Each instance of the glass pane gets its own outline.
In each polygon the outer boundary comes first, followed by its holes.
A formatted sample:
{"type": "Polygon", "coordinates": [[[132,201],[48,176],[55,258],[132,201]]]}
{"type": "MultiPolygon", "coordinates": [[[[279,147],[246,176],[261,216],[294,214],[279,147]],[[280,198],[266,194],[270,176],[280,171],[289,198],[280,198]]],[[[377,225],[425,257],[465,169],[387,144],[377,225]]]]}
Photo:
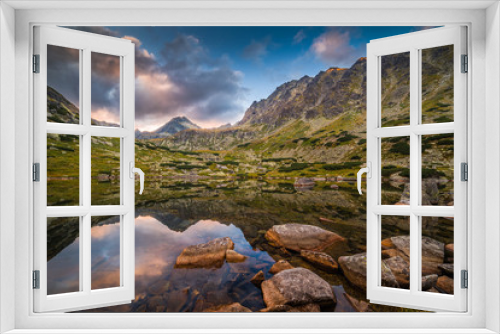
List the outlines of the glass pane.
{"type": "Polygon", "coordinates": [[[120,57],[93,52],[91,54],[91,96],[92,100],[91,111],[91,125],[108,126],[118,127],[120,124],[120,78],[121,71],[120,66],[120,57]]]}
{"type": "Polygon", "coordinates": [[[91,195],[91,205],[120,205],[120,138],[100,137],[92,137],[91,150],[91,176],[92,180],[91,195]]]}
{"type": "Polygon", "coordinates": [[[391,126],[410,125],[410,52],[381,56],[381,126],[385,127],[391,126]]]}
{"type": "Polygon", "coordinates": [[[91,289],[98,289],[116,287],[120,287],[120,216],[96,216],[91,219],[92,226],[91,231],[91,289]]]}
{"type": "Polygon", "coordinates": [[[401,137],[381,138],[381,177],[382,182],[381,189],[381,205],[409,205],[410,197],[410,183],[409,179],[410,175],[410,140],[408,136],[401,137]]]}
{"type": "Polygon", "coordinates": [[[47,45],[47,121],[59,123],[76,124],[80,123],[79,105],[80,93],[80,75],[79,71],[80,65],[80,50],[50,45],[47,45]]]}
{"type": "Polygon", "coordinates": [[[422,64],[422,123],[436,123],[453,122],[454,118],[454,54],[453,45],[443,46],[421,50],[422,64]]]}
{"type": "Polygon", "coordinates": [[[409,289],[410,285],[410,218],[406,216],[382,216],[381,223],[381,248],[382,246],[381,255],[381,286],[405,289],[409,289]]]}
{"type": "Polygon", "coordinates": [[[422,229],[422,290],[424,291],[448,294],[454,294],[454,219],[451,217],[421,217],[422,229]]]}
{"type": "Polygon", "coordinates": [[[423,205],[453,206],[454,202],[454,134],[440,134],[436,135],[422,135],[422,196],[421,200],[423,205]]]}
{"type": "Polygon", "coordinates": [[[79,194],[79,161],[80,157],[79,144],[79,136],[75,135],[47,134],[47,206],[76,206],[80,205],[79,194]]]}
{"type": "Polygon", "coordinates": [[[79,291],[79,259],[80,255],[79,248],[80,217],[64,217],[62,218],[47,218],[47,294],[49,295],[79,291]]]}

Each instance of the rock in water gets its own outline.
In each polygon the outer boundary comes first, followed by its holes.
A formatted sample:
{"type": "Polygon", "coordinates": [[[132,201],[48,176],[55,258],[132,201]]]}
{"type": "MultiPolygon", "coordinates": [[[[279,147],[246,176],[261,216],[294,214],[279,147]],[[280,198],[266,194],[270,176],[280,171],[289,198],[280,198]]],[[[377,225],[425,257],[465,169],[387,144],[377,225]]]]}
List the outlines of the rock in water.
{"type": "Polygon", "coordinates": [[[357,312],[370,312],[373,310],[372,309],[369,303],[366,302],[361,300],[358,300],[344,292],[344,295],[349,302],[352,306],[357,312]]]}
{"type": "Polygon", "coordinates": [[[250,281],[256,286],[260,288],[262,283],[265,279],[264,273],[261,269],[250,281]]]}
{"type": "Polygon", "coordinates": [[[436,284],[438,279],[438,275],[434,275],[436,274],[432,275],[422,276],[422,290],[425,291],[432,289],[436,284]]]}
{"type": "Polygon", "coordinates": [[[454,280],[451,278],[447,276],[440,276],[437,281],[436,288],[440,291],[447,294],[454,294],[454,280]]]}
{"type": "Polygon", "coordinates": [[[289,306],[296,307],[309,304],[316,304],[322,306],[334,305],[336,300],[331,287],[328,283],[310,270],[303,268],[296,268],[283,271],[277,274],[270,279],[262,283],[263,298],[267,308],[271,308],[279,306],[289,306]]]}
{"type": "Polygon", "coordinates": [[[319,305],[317,304],[305,304],[307,305],[302,305],[294,307],[293,306],[285,305],[281,305],[270,307],[260,310],[260,312],[320,312],[321,310],[319,305]]]}
{"type": "Polygon", "coordinates": [[[295,268],[290,264],[290,263],[285,260],[280,260],[277,262],[270,268],[269,273],[274,274],[276,274],[284,270],[293,269],[295,268]]]}
{"type": "Polygon", "coordinates": [[[247,257],[231,249],[228,249],[226,252],[226,261],[229,263],[235,263],[244,262],[247,258],[247,257]]]}
{"type": "Polygon", "coordinates": [[[337,234],[323,229],[319,227],[310,225],[306,225],[291,223],[293,224],[277,225],[274,226],[266,232],[265,237],[273,247],[281,247],[299,252],[302,250],[310,250],[321,251],[331,246],[334,246],[345,243],[345,239],[337,234]]]}
{"type": "Polygon", "coordinates": [[[325,271],[333,273],[337,272],[338,268],[338,264],[332,257],[327,254],[323,252],[312,251],[306,250],[302,250],[300,253],[301,257],[316,266],[325,271]]]}
{"type": "Polygon", "coordinates": [[[409,289],[409,282],[410,276],[409,278],[410,270],[409,263],[399,256],[395,256],[390,258],[383,261],[388,268],[389,268],[396,279],[400,287],[405,289],[409,289]]]}
{"type": "Polygon", "coordinates": [[[252,312],[251,310],[246,307],[242,306],[240,303],[236,302],[235,303],[228,305],[222,305],[209,308],[203,311],[206,312],[252,312]]]}
{"type": "MultiPolygon", "coordinates": [[[[343,256],[339,258],[339,263],[342,270],[344,274],[350,283],[363,290],[366,290],[366,280],[367,262],[366,253],[362,253],[351,256],[343,256]]],[[[393,287],[398,288],[399,284],[389,268],[385,264],[382,260],[381,264],[382,270],[382,282],[383,286],[388,287],[393,287]]]]}
{"type": "Polygon", "coordinates": [[[226,257],[226,251],[229,249],[234,249],[234,244],[228,236],[223,238],[216,238],[206,243],[190,246],[184,249],[177,259],[175,266],[177,268],[202,268],[221,267],[223,264],[226,257]]]}

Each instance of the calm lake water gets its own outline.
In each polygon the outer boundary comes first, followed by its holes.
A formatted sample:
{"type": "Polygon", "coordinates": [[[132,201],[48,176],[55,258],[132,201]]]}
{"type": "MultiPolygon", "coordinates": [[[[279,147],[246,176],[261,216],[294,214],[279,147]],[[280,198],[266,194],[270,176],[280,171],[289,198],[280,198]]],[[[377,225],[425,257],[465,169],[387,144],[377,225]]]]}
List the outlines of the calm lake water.
{"type": "MultiPolygon", "coordinates": [[[[351,255],[366,251],[366,236],[365,197],[358,195],[353,184],[343,183],[338,190],[317,183],[313,189],[298,191],[289,183],[250,181],[212,184],[192,182],[148,183],[144,196],[136,196],[135,242],[136,246],[136,299],[130,304],[91,310],[91,312],[200,312],[209,307],[237,302],[255,312],[265,307],[261,291],[249,281],[260,269],[265,273],[266,279],[272,276],[268,271],[275,261],[284,258],[293,265],[308,268],[329,282],[340,295],[345,291],[356,298],[365,300],[365,293],[352,286],[342,274],[330,274],[313,267],[296,254],[285,254],[269,245],[264,237],[265,232],[275,224],[296,223],[315,225],[340,234],[348,240],[348,246],[331,254],[335,259],[343,255],[351,255]],[[218,237],[229,237],[234,241],[236,251],[248,257],[244,263],[225,263],[221,268],[209,269],[184,269],[174,268],[176,257],[188,246],[207,242],[218,237]]],[[[92,224],[92,289],[119,286],[119,240],[120,226],[118,217],[94,217],[92,224]]],[[[79,246],[78,231],[71,233],[61,227],[69,224],[62,224],[50,230],[48,273],[49,277],[49,293],[58,293],[78,290],[78,258],[79,246]]],[[[342,298],[333,311],[353,311],[342,298]]],[[[390,311],[394,309],[382,307],[376,311],[390,311]]],[[[399,227],[395,224],[393,229],[399,233],[399,227]]]]}

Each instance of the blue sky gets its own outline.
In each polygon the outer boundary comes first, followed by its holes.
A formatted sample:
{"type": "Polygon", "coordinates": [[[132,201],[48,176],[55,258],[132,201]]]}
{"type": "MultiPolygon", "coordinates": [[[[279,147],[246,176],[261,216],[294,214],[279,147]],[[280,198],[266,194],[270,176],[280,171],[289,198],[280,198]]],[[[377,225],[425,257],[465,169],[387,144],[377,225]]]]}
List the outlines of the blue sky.
{"type": "MultiPolygon", "coordinates": [[[[305,75],[312,76],[331,67],[350,67],[358,58],[366,56],[366,44],[371,40],[421,30],[417,27],[75,27],[80,30],[132,39],[136,46],[136,126],[141,130],[154,130],[173,117],[184,115],[203,127],[213,127],[228,123],[234,123],[241,119],[245,111],[253,101],[265,98],[273,92],[276,87],[288,81],[301,78],[305,75]]],[[[117,115],[117,105],[112,101],[106,103],[107,89],[112,90],[116,80],[107,80],[113,73],[99,73],[103,78],[99,88],[104,97],[96,98],[95,108],[100,110],[99,117],[112,121],[117,115]]],[[[71,93],[64,91],[66,86],[56,80],[59,76],[54,75],[51,85],[72,100],[71,93]]]]}

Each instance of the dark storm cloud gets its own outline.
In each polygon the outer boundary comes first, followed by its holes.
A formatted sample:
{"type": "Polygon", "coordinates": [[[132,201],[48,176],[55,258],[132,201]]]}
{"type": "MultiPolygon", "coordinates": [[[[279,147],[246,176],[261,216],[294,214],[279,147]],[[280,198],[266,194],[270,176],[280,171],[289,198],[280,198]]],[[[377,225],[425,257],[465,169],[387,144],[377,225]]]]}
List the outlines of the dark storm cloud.
{"type": "Polygon", "coordinates": [[[77,106],[79,105],[79,88],[80,84],[79,79],[79,51],[75,49],[65,48],[57,46],[47,45],[47,84],[60,92],[68,99],[77,106]]]}

